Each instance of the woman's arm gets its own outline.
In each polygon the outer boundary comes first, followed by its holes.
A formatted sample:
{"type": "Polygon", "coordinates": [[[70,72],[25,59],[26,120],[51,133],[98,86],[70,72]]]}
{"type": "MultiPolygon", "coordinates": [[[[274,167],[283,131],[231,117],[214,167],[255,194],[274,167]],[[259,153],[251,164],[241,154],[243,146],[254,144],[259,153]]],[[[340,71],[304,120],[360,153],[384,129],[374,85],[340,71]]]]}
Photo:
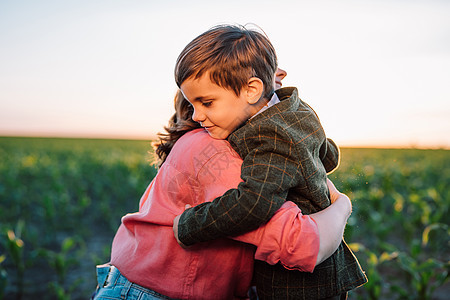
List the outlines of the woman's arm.
{"type": "MultiPolygon", "coordinates": [[[[324,260],[336,250],[341,240],[346,221],[350,213],[351,205],[348,198],[336,190],[330,181],[328,184],[332,202],[336,202],[318,214],[303,215],[297,205],[291,202],[284,203],[282,208],[263,226],[252,232],[241,235],[235,239],[258,246],[254,258],[273,264],[280,262],[287,267],[312,272],[316,264],[324,260]]],[[[225,157],[221,156],[228,154],[219,152],[220,159],[209,159],[207,165],[203,166],[197,177],[203,188],[205,201],[221,194],[230,187],[235,186],[240,182],[240,164],[229,164],[238,158],[230,153],[225,157]],[[223,170],[215,165],[219,161],[228,161],[226,171],[214,173],[215,177],[210,175],[216,169],[223,170]]],[[[177,216],[174,221],[173,228],[175,236],[181,246],[185,247],[178,238],[178,223],[180,216],[177,216]]]]}
{"type": "Polygon", "coordinates": [[[292,202],[286,202],[266,224],[255,230],[239,236],[233,237],[233,239],[256,245],[255,259],[266,261],[270,264],[275,264],[279,262],[289,269],[296,269],[307,272],[312,272],[317,264],[319,264],[335,252],[341,242],[345,226],[348,218],[351,212],[351,203],[349,198],[337,190],[329,179],[327,183],[330,191],[332,205],[320,212],[309,215],[303,215],[298,207],[292,202]]]}
{"type": "Polygon", "coordinates": [[[342,240],[346,223],[352,211],[352,207],[350,199],[344,194],[339,192],[331,181],[327,178],[327,184],[330,191],[331,205],[325,209],[316,213],[309,215],[315,220],[318,227],[320,242],[320,246],[318,255],[316,265],[321,263],[335,252],[342,240]]]}

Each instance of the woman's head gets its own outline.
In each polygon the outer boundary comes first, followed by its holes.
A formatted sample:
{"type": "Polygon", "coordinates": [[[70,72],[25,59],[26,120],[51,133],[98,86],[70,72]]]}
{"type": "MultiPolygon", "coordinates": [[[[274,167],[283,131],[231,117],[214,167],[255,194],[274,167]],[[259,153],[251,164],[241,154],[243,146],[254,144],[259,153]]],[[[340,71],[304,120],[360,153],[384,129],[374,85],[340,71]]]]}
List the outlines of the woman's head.
{"type": "Polygon", "coordinates": [[[275,82],[274,83],[274,87],[276,91],[282,87],[282,80],[287,76],[287,72],[284,70],[278,67],[274,77],[275,82]]]}

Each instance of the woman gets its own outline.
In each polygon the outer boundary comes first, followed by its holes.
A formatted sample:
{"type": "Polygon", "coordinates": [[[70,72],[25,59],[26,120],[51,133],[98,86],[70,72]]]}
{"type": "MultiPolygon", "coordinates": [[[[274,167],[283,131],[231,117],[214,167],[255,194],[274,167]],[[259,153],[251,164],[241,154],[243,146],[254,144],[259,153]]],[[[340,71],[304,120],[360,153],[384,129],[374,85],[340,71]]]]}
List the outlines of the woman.
{"type": "MultiPolygon", "coordinates": [[[[344,195],[339,193],[330,182],[330,190],[334,204],[319,213],[304,217],[297,206],[290,202],[286,203],[267,224],[254,231],[232,239],[221,239],[184,249],[179,246],[172,233],[173,218],[183,211],[187,205],[193,206],[213,199],[229,189],[237,186],[240,181],[240,165],[242,161],[226,141],[214,139],[196,123],[192,119],[192,108],[179,91],[175,99],[175,113],[166,128],[167,134],[160,135],[160,141],[156,146],[156,153],[161,160],[161,167],[141,199],[139,212],[124,216],[113,242],[110,264],[97,267],[99,288],[96,299],[119,299],[145,296],[149,299],[231,299],[246,298],[252,276],[254,258],[273,264],[280,262],[287,267],[311,272],[315,266],[333,253],[342,237],[344,227],[351,210],[350,200],[344,195]]],[[[286,73],[280,70],[274,84],[280,84],[286,73]]]]}

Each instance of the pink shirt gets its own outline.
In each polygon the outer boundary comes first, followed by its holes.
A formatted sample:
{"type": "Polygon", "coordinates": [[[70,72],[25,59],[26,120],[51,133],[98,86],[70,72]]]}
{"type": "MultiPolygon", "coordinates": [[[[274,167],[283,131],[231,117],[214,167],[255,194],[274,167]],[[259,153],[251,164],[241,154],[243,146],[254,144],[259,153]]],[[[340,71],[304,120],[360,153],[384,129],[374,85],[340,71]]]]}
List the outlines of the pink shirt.
{"type": "Polygon", "coordinates": [[[291,202],[286,202],[270,221],[259,229],[234,238],[257,246],[256,252],[254,246],[229,239],[220,239],[195,245],[187,249],[181,248],[175,240],[172,229],[173,219],[184,211],[185,204],[196,205],[212,200],[240,183],[240,168],[242,161],[226,141],[213,139],[202,128],[187,133],[179,139],[159,171],[141,198],[139,212],[125,215],[114,239],[112,247],[111,262],[128,280],[173,298],[186,299],[227,299],[246,298],[252,275],[254,258],[266,261],[271,264],[281,263],[287,267],[312,272],[317,258],[319,247],[319,239],[317,225],[310,217],[302,215],[300,209],[291,202]]]}

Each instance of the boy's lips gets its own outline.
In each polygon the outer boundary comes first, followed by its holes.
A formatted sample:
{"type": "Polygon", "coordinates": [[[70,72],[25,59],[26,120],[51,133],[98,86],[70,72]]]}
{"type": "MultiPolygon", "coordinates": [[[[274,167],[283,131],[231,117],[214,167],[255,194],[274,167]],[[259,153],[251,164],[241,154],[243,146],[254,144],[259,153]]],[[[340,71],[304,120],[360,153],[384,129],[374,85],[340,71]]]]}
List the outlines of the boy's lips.
{"type": "Polygon", "coordinates": [[[213,127],[215,127],[215,125],[208,125],[200,124],[203,128],[207,130],[213,127]]]}
{"type": "Polygon", "coordinates": [[[213,128],[214,127],[216,126],[212,125],[210,126],[203,126],[204,129],[209,130],[213,128]]]}

